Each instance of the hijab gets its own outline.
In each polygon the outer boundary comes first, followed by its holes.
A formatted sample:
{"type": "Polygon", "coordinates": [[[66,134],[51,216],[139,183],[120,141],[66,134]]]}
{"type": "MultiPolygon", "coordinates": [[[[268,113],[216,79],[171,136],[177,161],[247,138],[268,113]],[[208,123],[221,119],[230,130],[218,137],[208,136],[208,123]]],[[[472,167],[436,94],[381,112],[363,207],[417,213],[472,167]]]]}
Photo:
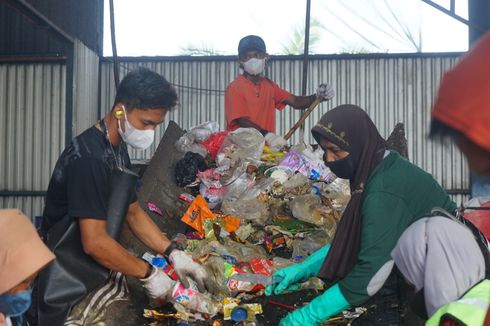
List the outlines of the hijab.
{"type": "Polygon", "coordinates": [[[380,135],[374,124],[365,111],[354,105],[340,105],[323,115],[320,120],[311,130],[313,136],[318,143],[323,138],[336,145],[343,150],[348,152],[354,169],[349,177],[351,194],[351,198],[344,211],[337,228],[330,250],[321,267],[319,274],[328,284],[333,284],[346,276],[356,264],[360,248],[362,217],[361,213],[362,199],[364,187],[370,175],[382,160],[386,149],[386,142],[380,135]]]}

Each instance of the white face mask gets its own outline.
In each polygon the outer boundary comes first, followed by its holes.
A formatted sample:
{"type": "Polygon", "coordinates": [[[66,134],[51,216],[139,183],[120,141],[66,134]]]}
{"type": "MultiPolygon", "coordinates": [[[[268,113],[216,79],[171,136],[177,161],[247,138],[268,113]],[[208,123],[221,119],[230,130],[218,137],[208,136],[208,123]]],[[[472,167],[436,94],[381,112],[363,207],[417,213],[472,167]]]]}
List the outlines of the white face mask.
{"type": "Polygon", "coordinates": [[[256,75],[260,74],[264,71],[265,65],[265,58],[261,59],[256,58],[252,58],[242,63],[244,70],[251,75],[256,75]]]}
{"type": "Polygon", "coordinates": [[[136,128],[130,124],[126,114],[125,108],[122,107],[124,113],[125,119],[125,131],[122,130],[121,125],[121,121],[122,120],[118,119],[118,131],[120,135],[124,142],[125,142],[133,148],[143,150],[149,147],[153,142],[154,138],[155,130],[151,129],[152,130],[140,130],[136,128]]]}

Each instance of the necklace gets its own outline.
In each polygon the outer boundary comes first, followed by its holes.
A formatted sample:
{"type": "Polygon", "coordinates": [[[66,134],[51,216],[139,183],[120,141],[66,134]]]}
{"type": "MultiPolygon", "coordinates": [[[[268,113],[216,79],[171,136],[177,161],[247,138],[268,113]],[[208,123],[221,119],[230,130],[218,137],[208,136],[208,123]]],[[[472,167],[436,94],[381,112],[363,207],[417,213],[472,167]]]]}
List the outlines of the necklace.
{"type": "Polygon", "coordinates": [[[105,133],[106,134],[106,138],[109,144],[109,147],[114,157],[114,159],[116,166],[117,167],[121,169],[122,169],[121,147],[121,144],[118,148],[118,154],[120,155],[116,155],[116,153],[112,144],[110,141],[110,139],[108,129],[105,124],[104,119],[103,119],[99,121],[99,124],[105,133]]]}

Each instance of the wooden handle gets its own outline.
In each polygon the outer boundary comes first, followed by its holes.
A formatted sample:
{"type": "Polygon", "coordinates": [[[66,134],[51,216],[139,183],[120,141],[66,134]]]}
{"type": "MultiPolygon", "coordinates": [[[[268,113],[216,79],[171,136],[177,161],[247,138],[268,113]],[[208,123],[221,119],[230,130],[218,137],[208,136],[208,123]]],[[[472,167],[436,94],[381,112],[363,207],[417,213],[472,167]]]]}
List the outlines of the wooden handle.
{"type": "Polygon", "coordinates": [[[288,132],[283,139],[288,140],[296,130],[303,124],[306,119],[321,101],[321,100],[318,96],[311,104],[309,107],[295,124],[288,132]]]}

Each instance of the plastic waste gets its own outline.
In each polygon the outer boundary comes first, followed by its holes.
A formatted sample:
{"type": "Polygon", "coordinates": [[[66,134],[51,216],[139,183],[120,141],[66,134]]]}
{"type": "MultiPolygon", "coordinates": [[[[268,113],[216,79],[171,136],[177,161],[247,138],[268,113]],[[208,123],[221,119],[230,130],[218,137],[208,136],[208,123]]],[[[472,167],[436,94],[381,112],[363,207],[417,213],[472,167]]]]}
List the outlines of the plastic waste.
{"type": "Polygon", "coordinates": [[[192,134],[186,133],[175,142],[175,147],[179,152],[183,153],[192,152],[200,155],[205,158],[208,154],[208,150],[202,145],[195,142],[195,138],[192,134]]]}
{"type": "Polygon", "coordinates": [[[301,283],[299,290],[311,290],[320,291],[324,289],[325,288],[325,284],[321,279],[316,277],[312,277],[305,282],[301,283]]]}
{"type": "Polygon", "coordinates": [[[289,266],[293,264],[294,263],[290,260],[285,258],[275,256],[277,257],[272,258],[273,264],[271,267],[271,272],[273,273],[276,271],[289,266]]]}
{"type": "Polygon", "coordinates": [[[216,215],[211,211],[206,202],[201,195],[198,195],[194,201],[190,204],[187,210],[183,216],[181,220],[185,223],[193,228],[197,231],[201,238],[204,238],[205,234],[204,233],[204,221],[207,219],[215,219],[216,215]]]}
{"type": "Polygon", "coordinates": [[[310,194],[305,194],[307,195],[298,196],[292,199],[289,205],[293,215],[297,219],[318,225],[323,224],[319,221],[313,221],[313,213],[316,208],[321,205],[321,200],[319,196],[314,195],[310,194]]]}
{"type": "Polygon", "coordinates": [[[229,238],[224,238],[224,246],[229,250],[236,253],[234,256],[239,262],[249,262],[255,259],[260,258],[267,258],[267,255],[265,251],[261,246],[257,246],[249,243],[241,243],[233,241],[229,238]]]}
{"type": "Polygon", "coordinates": [[[207,295],[199,292],[191,288],[186,288],[179,282],[177,282],[174,287],[171,296],[171,301],[182,305],[187,309],[192,311],[196,311],[207,315],[211,318],[215,316],[221,308],[220,303],[214,301],[207,295]]]}
{"type": "Polygon", "coordinates": [[[350,185],[348,180],[337,178],[333,182],[329,184],[325,187],[325,191],[327,192],[326,197],[331,199],[332,201],[333,208],[340,211],[343,211],[347,205],[350,199],[350,185]]]}
{"type": "Polygon", "coordinates": [[[248,282],[254,284],[259,284],[265,286],[266,286],[272,283],[272,276],[268,275],[255,274],[251,273],[238,273],[231,276],[230,279],[243,282],[248,282]]]}
{"type": "Polygon", "coordinates": [[[291,170],[299,172],[306,176],[310,179],[314,180],[318,180],[326,182],[331,182],[335,177],[328,168],[324,165],[323,161],[317,161],[315,155],[311,154],[309,156],[303,155],[304,151],[301,153],[296,152],[292,148],[280,163],[279,165],[281,166],[290,168],[291,170]]]}
{"type": "Polygon", "coordinates": [[[225,259],[221,257],[217,256],[210,256],[202,265],[206,270],[209,278],[210,278],[214,281],[215,287],[213,293],[213,298],[216,299],[222,300],[223,298],[232,295],[225,283],[226,282],[225,271],[225,259]]]}
{"type": "Polygon", "coordinates": [[[260,132],[253,128],[238,128],[227,135],[220,148],[217,155],[217,161],[218,165],[221,165],[221,161],[226,158],[230,159],[232,163],[231,166],[234,166],[237,161],[241,161],[251,163],[260,163],[260,159],[265,142],[263,135],[260,132]]]}
{"type": "Polygon", "coordinates": [[[227,136],[229,132],[230,131],[223,131],[212,134],[208,139],[204,140],[206,141],[201,142],[201,145],[205,147],[208,151],[210,155],[215,160],[218,153],[218,152],[227,136]]]}
{"type": "Polygon", "coordinates": [[[232,257],[236,261],[240,261],[244,258],[241,255],[240,251],[235,248],[226,246],[220,243],[216,240],[202,240],[197,247],[193,252],[193,258],[199,260],[202,258],[214,253],[221,257],[232,257]]]}
{"type": "Polygon", "coordinates": [[[290,168],[282,166],[275,166],[266,170],[264,173],[265,176],[273,179],[283,184],[291,177],[293,176],[293,172],[290,168]]]}
{"type": "Polygon", "coordinates": [[[295,239],[292,244],[293,248],[292,259],[296,262],[300,262],[311,254],[324,246],[323,244],[317,242],[311,241],[305,239],[303,240],[295,239]]]}
{"type": "Polygon", "coordinates": [[[206,201],[207,202],[210,209],[214,209],[215,208],[222,202],[224,195],[225,190],[221,187],[211,186],[206,185],[205,183],[201,183],[199,187],[199,191],[201,195],[206,201]]]}
{"type": "Polygon", "coordinates": [[[229,201],[223,201],[222,205],[222,209],[225,214],[237,216],[244,220],[250,221],[257,224],[263,225],[269,216],[268,207],[265,203],[253,198],[253,199],[229,201]]]}
{"type": "Polygon", "coordinates": [[[241,226],[237,229],[236,234],[241,241],[243,241],[247,240],[254,231],[252,224],[248,223],[246,224],[241,226]]]}
{"type": "Polygon", "coordinates": [[[300,173],[297,173],[295,174],[285,182],[283,183],[283,187],[286,189],[290,189],[299,187],[303,186],[308,183],[309,179],[304,175],[300,173]]]}
{"type": "Polygon", "coordinates": [[[177,185],[181,187],[191,184],[196,178],[199,171],[203,171],[207,169],[207,166],[203,156],[192,152],[187,152],[183,159],[179,160],[176,164],[175,171],[175,176],[177,185]]]}
{"type": "Polygon", "coordinates": [[[219,130],[219,125],[217,122],[213,121],[209,121],[201,124],[197,126],[191,128],[188,133],[189,134],[193,136],[196,142],[203,142],[208,139],[211,135],[218,132],[219,130]]]}

